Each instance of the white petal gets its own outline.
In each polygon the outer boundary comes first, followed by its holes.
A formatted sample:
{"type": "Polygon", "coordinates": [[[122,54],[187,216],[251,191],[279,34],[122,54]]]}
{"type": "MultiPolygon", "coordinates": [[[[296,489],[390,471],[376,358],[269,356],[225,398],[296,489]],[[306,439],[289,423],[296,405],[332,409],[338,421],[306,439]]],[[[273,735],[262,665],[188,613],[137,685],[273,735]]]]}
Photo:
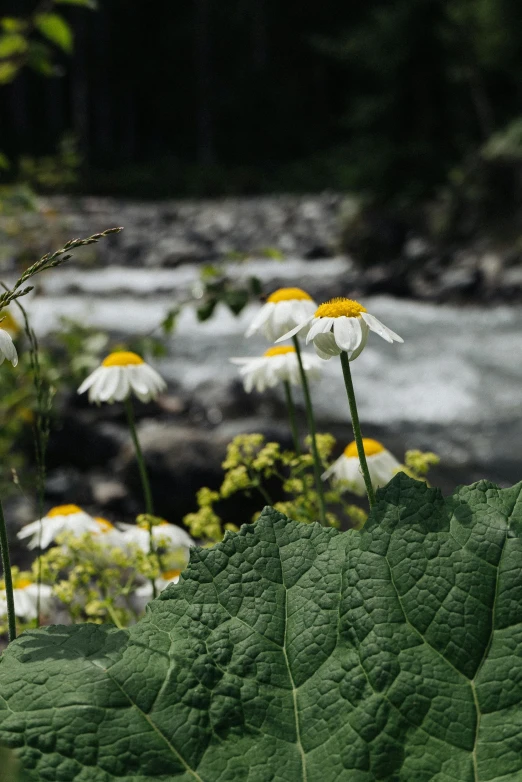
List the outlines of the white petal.
{"type": "Polygon", "coordinates": [[[358,347],[362,338],[361,329],[356,318],[352,318],[341,316],[335,319],[333,327],[333,331],[336,343],[341,350],[350,353],[358,347]]]}
{"type": "Polygon", "coordinates": [[[111,402],[119,384],[120,376],[122,372],[122,367],[118,366],[108,367],[103,380],[103,384],[98,393],[98,399],[103,402],[111,402]]]}
{"type": "Polygon", "coordinates": [[[376,488],[386,485],[391,480],[394,475],[403,468],[400,463],[389,451],[385,450],[368,458],[367,459],[368,466],[373,486],[376,488]]]}
{"type": "Polygon", "coordinates": [[[123,367],[122,371],[119,377],[119,381],[114,393],[114,401],[122,401],[128,397],[130,393],[130,386],[128,374],[123,367]]]}
{"type": "Polygon", "coordinates": [[[148,364],[145,363],[140,366],[140,373],[146,380],[151,390],[156,394],[166,390],[167,384],[163,377],[154,369],[148,364]]]}
{"type": "Polygon", "coordinates": [[[314,342],[314,346],[317,356],[321,359],[327,361],[331,359],[333,355],[323,352],[314,342]]]}
{"type": "Polygon", "coordinates": [[[299,324],[282,336],[275,340],[277,344],[278,343],[289,339],[297,334],[307,326],[314,318],[313,314],[306,320],[299,324]]]}
{"type": "Polygon", "coordinates": [[[90,388],[101,374],[103,375],[104,367],[99,367],[91,373],[83,382],[78,389],[77,393],[81,394],[90,388]]]}
{"type": "Polygon", "coordinates": [[[262,328],[262,327],[270,316],[275,307],[276,306],[274,302],[268,302],[262,306],[260,310],[253,319],[249,327],[246,332],[245,336],[250,337],[262,328]]]}
{"type": "Polygon", "coordinates": [[[141,372],[141,366],[128,366],[127,371],[130,385],[133,391],[139,394],[145,395],[150,394],[150,385],[147,381],[147,378],[141,372]]]}
{"type": "Polygon", "coordinates": [[[303,300],[294,302],[295,306],[294,312],[296,322],[300,322],[304,321],[311,316],[315,315],[318,306],[315,301],[311,300],[303,300]]]}
{"type": "Polygon", "coordinates": [[[0,328],[0,350],[3,355],[7,359],[12,362],[13,366],[16,366],[18,362],[17,352],[12,339],[10,335],[4,330],[0,328]]]}
{"type": "Polygon", "coordinates": [[[29,620],[35,618],[36,612],[36,607],[34,598],[27,594],[25,589],[15,589],[13,591],[13,595],[16,615],[21,618],[29,620]]]}
{"type": "Polygon", "coordinates": [[[162,538],[167,540],[175,547],[190,547],[194,546],[194,541],[186,531],[177,525],[171,524],[166,525],[162,524],[153,528],[153,537],[161,541],[162,538]]]}
{"type": "Polygon", "coordinates": [[[348,355],[349,361],[352,361],[357,358],[365,347],[366,346],[369,333],[369,328],[365,322],[361,322],[361,326],[362,338],[360,343],[358,347],[348,355]]]}
{"type": "Polygon", "coordinates": [[[107,376],[108,368],[104,367],[100,367],[93,375],[94,381],[89,389],[89,393],[88,397],[90,402],[94,402],[98,403],[101,401],[99,397],[100,392],[103,390],[107,376]]]}
{"type": "Polygon", "coordinates": [[[17,534],[17,538],[21,540],[34,534],[38,532],[40,521],[38,520],[30,523],[24,526],[17,534]]]}
{"type": "Polygon", "coordinates": [[[334,335],[332,332],[317,334],[314,340],[314,346],[318,355],[322,358],[327,360],[329,358],[340,355],[341,350],[337,345],[334,335]]]}
{"type": "Polygon", "coordinates": [[[313,340],[316,335],[321,333],[325,333],[331,330],[332,325],[334,320],[333,318],[316,318],[312,324],[306,338],[306,344],[313,340]]]}
{"type": "Polygon", "coordinates": [[[401,337],[383,324],[374,316],[368,313],[361,313],[361,316],[372,331],[376,333],[389,343],[396,341],[402,343],[405,341],[401,337]]]}

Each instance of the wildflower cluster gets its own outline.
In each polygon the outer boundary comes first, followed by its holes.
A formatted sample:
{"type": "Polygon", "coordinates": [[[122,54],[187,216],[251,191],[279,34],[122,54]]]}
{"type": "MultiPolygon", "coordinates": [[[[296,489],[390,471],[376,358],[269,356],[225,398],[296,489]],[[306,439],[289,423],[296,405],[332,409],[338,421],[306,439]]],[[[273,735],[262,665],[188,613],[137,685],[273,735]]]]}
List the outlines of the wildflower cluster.
{"type": "MultiPolygon", "coordinates": [[[[185,516],[184,521],[193,536],[212,544],[221,540],[224,530],[237,530],[236,526],[220,517],[215,506],[236,494],[248,497],[255,493],[268,504],[297,521],[311,523],[319,519],[319,497],[314,484],[311,438],[307,436],[305,443],[307,450],[301,454],[282,449],[279,443],[266,441],[263,435],[256,433],[237,436],[228,446],[226,458],[222,465],[225,472],[222,483],[216,492],[204,486],[197,494],[198,510],[185,516]]],[[[360,528],[367,519],[367,511],[346,499],[349,493],[360,495],[364,493],[364,485],[354,444],[348,447],[338,460],[331,462],[331,455],[337,443],[331,433],[318,434],[316,440],[325,480],[332,478],[324,496],[328,505],[327,518],[328,525],[337,528],[353,527],[360,528]],[[347,463],[340,467],[340,459],[347,463]]],[[[383,485],[408,464],[417,464],[417,471],[414,475],[411,467],[406,470],[419,480],[423,480],[430,466],[438,461],[434,454],[415,451],[405,453],[405,465],[400,464],[378,441],[367,441],[368,451],[375,450],[374,456],[382,455],[374,472],[376,485],[383,485]]],[[[253,518],[254,522],[260,513],[256,512],[253,518]]],[[[369,453],[369,463],[374,467],[369,453]]]]}
{"type": "MultiPolygon", "coordinates": [[[[111,621],[118,626],[128,625],[140,616],[153,593],[151,581],[159,591],[172,581],[176,581],[188,562],[189,548],[194,542],[184,530],[158,517],[150,518],[145,514],[138,516],[135,524],[113,524],[106,519],[92,516],[79,507],[73,504],[52,508],[42,520],[37,520],[25,526],[18,534],[19,540],[28,540],[28,548],[33,549],[40,544],[46,551],[33,564],[33,570],[20,574],[14,569],[14,599],[16,616],[29,626],[37,616],[38,579],[40,579],[40,617],[45,620],[58,613],[63,620],[102,622],[111,621]],[[155,549],[153,555],[149,550],[149,524],[152,524],[155,549]]],[[[5,583],[0,588],[0,616],[6,614],[5,583]]]]}

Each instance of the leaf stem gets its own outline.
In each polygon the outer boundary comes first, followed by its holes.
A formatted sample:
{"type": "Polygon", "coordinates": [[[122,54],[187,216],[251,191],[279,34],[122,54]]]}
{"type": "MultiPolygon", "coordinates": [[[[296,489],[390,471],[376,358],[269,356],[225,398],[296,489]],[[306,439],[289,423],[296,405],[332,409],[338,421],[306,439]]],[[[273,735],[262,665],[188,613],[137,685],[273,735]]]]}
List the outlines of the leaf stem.
{"type": "Polygon", "coordinates": [[[353,430],[359,458],[361,469],[367,492],[370,508],[375,504],[375,495],[369,472],[361,434],[361,429],[358,414],[348,354],[344,350],[340,355],[340,357],[346,390],[348,398],[353,430]]]}
{"type": "Polygon", "coordinates": [[[289,381],[284,381],[285,395],[289,419],[293,440],[295,453],[299,456],[301,455],[299,440],[298,430],[297,426],[295,406],[289,381]]]}
{"type": "Polygon", "coordinates": [[[320,521],[323,526],[327,526],[323,486],[321,478],[321,466],[316,439],[316,426],[307,377],[304,369],[298,337],[294,336],[292,339],[296,352],[305,401],[305,405],[308,427],[310,433],[314,472],[315,481],[319,504],[320,521]]]}
{"type": "Polygon", "coordinates": [[[8,635],[9,643],[16,639],[16,620],[14,604],[13,588],[9,549],[5,519],[1,502],[0,503],[0,544],[3,570],[4,574],[8,622],[8,635]]]}
{"type": "MultiPolygon", "coordinates": [[[[153,534],[153,524],[151,518],[154,514],[152,495],[146,466],[139,440],[136,428],[134,410],[130,394],[125,400],[125,407],[130,431],[135,450],[136,458],[138,464],[144,497],[149,530],[149,553],[156,556],[159,568],[161,573],[161,565],[159,557],[154,545],[153,534]]],[[[156,598],[157,594],[155,578],[151,577],[153,599],[156,598]]]]}

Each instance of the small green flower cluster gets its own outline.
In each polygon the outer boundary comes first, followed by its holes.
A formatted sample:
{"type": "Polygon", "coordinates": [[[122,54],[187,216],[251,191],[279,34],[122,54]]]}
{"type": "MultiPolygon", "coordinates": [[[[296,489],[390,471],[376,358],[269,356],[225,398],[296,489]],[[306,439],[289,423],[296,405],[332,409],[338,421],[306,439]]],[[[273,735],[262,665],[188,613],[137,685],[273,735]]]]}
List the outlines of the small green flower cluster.
{"type": "MultiPolygon", "coordinates": [[[[305,439],[307,451],[299,455],[292,451],[282,449],[279,443],[266,441],[261,433],[237,435],[228,446],[226,458],[222,465],[224,472],[222,484],[216,492],[204,486],[197,494],[198,510],[185,516],[184,522],[193,537],[206,541],[208,545],[221,541],[224,530],[238,531],[236,525],[225,521],[216,513],[215,505],[237,494],[248,497],[256,492],[270,505],[295,520],[310,524],[319,518],[319,499],[314,480],[310,436],[305,439]],[[276,487],[277,493],[285,495],[285,500],[273,501],[269,493],[269,484],[276,487]]],[[[362,528],[369,514],[361,507],[346,500],[346,494],[350,487],[346,481],[339,480],[334,482],[325,493],[328,525],[335,528],[362,528]]],[[[418,451],[408,451],[405,456],[404,471],[417,480],[424,480],[431,466],[437,464],[439,460],[435,454],[418,451]]],[[[336,444],[335,438],[330,433],[318,433],[316,437],[317,448],[322,466],[326,471],[331,465],[331,456],[336,444]]],[[[258,511],[251,520],[257,520],[258,511]]]]}
{"type": "MultiPolygon", "coordinates": [[[[154,555],[132,542],[110,542],[105,535],[88,532],[78,536],[70,531],[56,536],[55,545],[41,555],[40,560],[42,591],[41,610],[43,617],[59,615],[60,621],[105,623],[109,621],[120,627],[130,625],[142,615],[146,604],[152,597],[150,584],[152,580],[161,585],[177,577],[187,564],[188,552],[186,548],[172,547],[158,536],[159,544],[154,555]]],[[[38,579],[38,560],[34,560],[31,571],[20,573],[16,567],[12,568],[16,604],[19,593],[23,594],[23,600],[36,602],[36,587],[38,579]]],[[[34,625],[34,618],[23,622],[23,609],[19,629],[26,629],[34,625]]],[[[6,632],[5,611],[0,611],[0,634],[6,632]]],[[[137,517],[137,527],[145,528],[149,518],[137,517]]],[[[35,613],[35,605],[26,607],[28,616],[35,613]]],[[[5,583],[0,580],[0,595],[5,592],[5,583]]],[[[155,526],[164,522],[159,518],[155,526]]]]}
{"type": "Polygon", "coordinates": [[[431,468],[431,467],[436,466],[440,463],[440,457],[432,452],[423,452],[419,450],[410,450],[405,453],[404,471],[411,477],[418,480],[423,480],[431,468]]]}

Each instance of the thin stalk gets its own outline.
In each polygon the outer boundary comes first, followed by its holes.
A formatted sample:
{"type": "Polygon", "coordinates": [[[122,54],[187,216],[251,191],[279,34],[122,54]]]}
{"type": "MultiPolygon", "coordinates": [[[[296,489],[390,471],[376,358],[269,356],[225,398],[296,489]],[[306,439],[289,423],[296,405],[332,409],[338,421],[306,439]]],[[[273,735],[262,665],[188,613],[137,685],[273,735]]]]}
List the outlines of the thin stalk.
{"type": "Polygon", "coordinates": [[[114,624],[119,630],[125,629],[119,620],[117,615],[113,607],[107,599],[106,606],[107,610],[114,624]]]}
{"type": "Polygon", "coordinates": [[[16,621],[14,605],[13,588],[11,568],[8,541],[7,533],[4,515],[2,506],[0,501],[0,544],[5,586],[7,607],[8,625],[8,636],[9,642],[15,640],[16,636],[16,621]]]}
{"type": "Polygon", "coordinates": [[[349,403],[352,425],[362,473],[366,488],[370,508],[375,504],[375,495],[370,476],[363,444],[352,378],[351,373],[350,364],[347,353],[344,350],[340,355],[345,385],[349,403]]]}
{"type": "Polygon", "coordinates": [[[327,526],[324,494],[321,476],[322,468],[319,456],[316,439],[316,428],[308,382],[303,364],[298,337],[294,335],[293,342],[296,351],[301,379],[305,401],[306,415],[311,442],[316,490],[318,495],[320,519],[322,525],[327,526]]]}
{"type": "MultiPolygon", "coordinates": [[[[136,429],[134,411],[131,398],[129,395],[125,400],[125,407],[131,436],[134,446],[140,474],[145,503],[146,512],[148,516],[149,536],[149,554],[155,554],[158,562],[158,566],[161,573],[161,563],[157,552],[155,548],[153,537],[153,525],[150,517],[154,515],[153,503],[149,480],[143,455],[136,429]]],[[[156,598],[157,594],[155,579],[154,576],[151,580],[153,598],[156,598]]]]}
{"type": "Polygon", "coordinates": [[[271,506],[274,504],[273,503],[270,497],[260,482],[256,483],[256,487],[260,493],[267,505],[271,506]]]}
{"type": "Polygon", "coordinates": [[[50,431],[50,417],[54,393],[54,389],[50,386],[45,387],[40,362],[38,341],[35,332],[31,327],[26,310],[19,301],[15,301],[23,316],[25,332],[29,343],[29,354],[36,400],[36,422],[33,428],[36,464],[36,480],[39,526],[38,536],[37,579],[37,597],[35,626],[40,627],[42,570],[42,548],[41,544],[43,527],[42,523],[44,503],[46,475],[46,454],[50,431]]]}
{"type": "Polygon", "coordinates": [[[293,440],[295,453],[299,456],[301,455],[296,417],[295,405],[293,399],[290,383],[288,381],[284,381],[285,396],[293,440]]]}

